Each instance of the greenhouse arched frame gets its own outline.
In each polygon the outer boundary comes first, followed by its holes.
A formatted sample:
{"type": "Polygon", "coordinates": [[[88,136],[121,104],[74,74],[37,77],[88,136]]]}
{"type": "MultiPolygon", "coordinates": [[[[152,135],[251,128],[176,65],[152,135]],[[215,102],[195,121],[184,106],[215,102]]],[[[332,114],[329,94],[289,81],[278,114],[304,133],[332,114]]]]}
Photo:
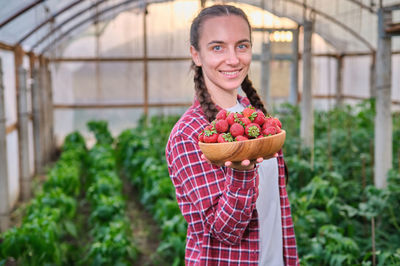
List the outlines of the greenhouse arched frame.
{"type": "MultiPolygon", "coordinates": [[[[10,211],[14,208],[19,198],[26,200],[31,197],[32,178],[35,174],[43,173],[45,165],[50,161],[65,134],[82,126],[81,118],[103,110],[110,113],[108,118],[117,117],[116,131],[126,126],[127,116],[135,123],[142,114],[163,113],[179,113],[190,105],[193,95],[187,76],[191,60],[187,43],[189,22],[201,8],[218,1],[77,0],[59,1],[51,0],[26,1],[0,1],[0,231],[8,228],[10,211]],[[121,74],[117,82],[109,70],[115,67],[121,74]],[[109,35],[118,31],[122,37],[114,41],[109,35]],[[178,71],[181,75],[176,80],[172,78],[178,71]],[[161,72],[168,72],[165,81],[161,72]],[[154,47],[163,42],[164,48],[154,47]],[[173,18],[178,13],[182,18],[173,18]],[[164,92],[155,90],[164,87],[164,92]]],[[[386,187],[386,173],[392,164],[392,151],[391,113],[400,108],[400,2],[394,0],[368,1],[356,0],[322,1],[290,0],[250,0],[227,2],[248,8],[254,29],[255,50],[253,57],[258,66],[251,74],[255,77],[269,108],[274,108],[273,102],[289,101],[302,107],[301,136],[306,146],[313,147],[313,111],[316,106],[340,106],[345,102],[352,102],[372,98],[376,98],[375,151],[375,167],[374,178],[377,187],[386,187]],[[270,68],[273,61],[288,65],[287,92],[283,95],[273,91],[275,82],[270,68]],[[289,45],[281,52],[274,44],[274,38],[281,38],[285,34],[291,35],[289,45]],[[360,70],[352,73],[354,67],[360,70]]]]}

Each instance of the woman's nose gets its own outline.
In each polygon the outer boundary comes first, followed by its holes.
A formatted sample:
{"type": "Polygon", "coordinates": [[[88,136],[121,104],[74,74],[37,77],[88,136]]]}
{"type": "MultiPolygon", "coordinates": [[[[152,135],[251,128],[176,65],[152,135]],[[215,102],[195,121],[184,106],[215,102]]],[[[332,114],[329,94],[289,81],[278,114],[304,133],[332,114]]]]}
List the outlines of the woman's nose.
{"type": "Polygon", "coordinates": [[[232,65],[237,65],[239,63],[239,59],[235,50],[233,49],[229,49],[226,60],[226,63],[232,65]]]}

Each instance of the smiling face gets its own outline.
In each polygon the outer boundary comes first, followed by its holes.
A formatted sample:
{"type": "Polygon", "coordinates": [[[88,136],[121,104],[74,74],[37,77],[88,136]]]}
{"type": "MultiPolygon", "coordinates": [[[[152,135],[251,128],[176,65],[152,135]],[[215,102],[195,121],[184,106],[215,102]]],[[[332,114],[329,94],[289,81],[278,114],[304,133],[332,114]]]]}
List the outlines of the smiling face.
{"type": "Polygon", "coordinates": [[[195,64],[202,67],[205,84],[209,92],[212,96],[235,93],[237,88],[239,87],[248,73],[252,55],[249,24],[241,17],[236,15],[226,15],[208,18],[201,25],[199,35],[199,49],[197,50],[191,45],[191,52],[192,58],[195,64]]]}

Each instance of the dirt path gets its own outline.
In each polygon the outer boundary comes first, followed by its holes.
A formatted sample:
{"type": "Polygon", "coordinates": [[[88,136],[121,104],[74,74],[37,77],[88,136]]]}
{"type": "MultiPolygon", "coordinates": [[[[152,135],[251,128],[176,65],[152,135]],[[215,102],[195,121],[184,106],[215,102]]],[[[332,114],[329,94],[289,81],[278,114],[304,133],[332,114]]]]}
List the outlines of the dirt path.
{"type": "Polygon", "coordinates": [[[124,180],[124,193],[127,197],[127,214],[131,222],[131,227],[133,234],[133,238],[139,250],[140,254],[138,260],[135,265],[145,266],[156,265],[153,261],[155,261],[156,255],[156,251],[158,247],[160,242],[158,238],[161,233],[160,229],[151,216],[140,203],[138,194],[132,186],[127,180],[124,180]]]}

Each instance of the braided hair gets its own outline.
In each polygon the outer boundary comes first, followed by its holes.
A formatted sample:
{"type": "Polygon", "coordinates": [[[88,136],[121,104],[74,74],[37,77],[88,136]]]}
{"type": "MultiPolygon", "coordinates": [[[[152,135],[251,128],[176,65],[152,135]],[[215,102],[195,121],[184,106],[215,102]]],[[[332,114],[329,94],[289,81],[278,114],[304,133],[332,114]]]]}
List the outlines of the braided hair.
{"type": "MultiPolygon", "coordinates": [[[[190,43],[198,52],[199,50],[200,28],[206,19],[214,17],[222,16],[235,15],[243,18],[248,25],[251,39],[251,27],[248,19],[245,13],[239,8],[229,5],[214,5],[203,9],[193,21],[190,30],[190,43]]],[[[207,118],[210,122],[215,119],[218,110],[215,104],[212,100],[204,81],[203,72],[201,67],[195,65],[192,60],[192,68],[194,71],[194,79],[196,96],[207,118]]],[[[246,76],[241,85],[242,89],[245,93],[251,104],[256,108],[260,110],[267,115],[267,111],[257,92],[248,77],[246,76]]]]}

